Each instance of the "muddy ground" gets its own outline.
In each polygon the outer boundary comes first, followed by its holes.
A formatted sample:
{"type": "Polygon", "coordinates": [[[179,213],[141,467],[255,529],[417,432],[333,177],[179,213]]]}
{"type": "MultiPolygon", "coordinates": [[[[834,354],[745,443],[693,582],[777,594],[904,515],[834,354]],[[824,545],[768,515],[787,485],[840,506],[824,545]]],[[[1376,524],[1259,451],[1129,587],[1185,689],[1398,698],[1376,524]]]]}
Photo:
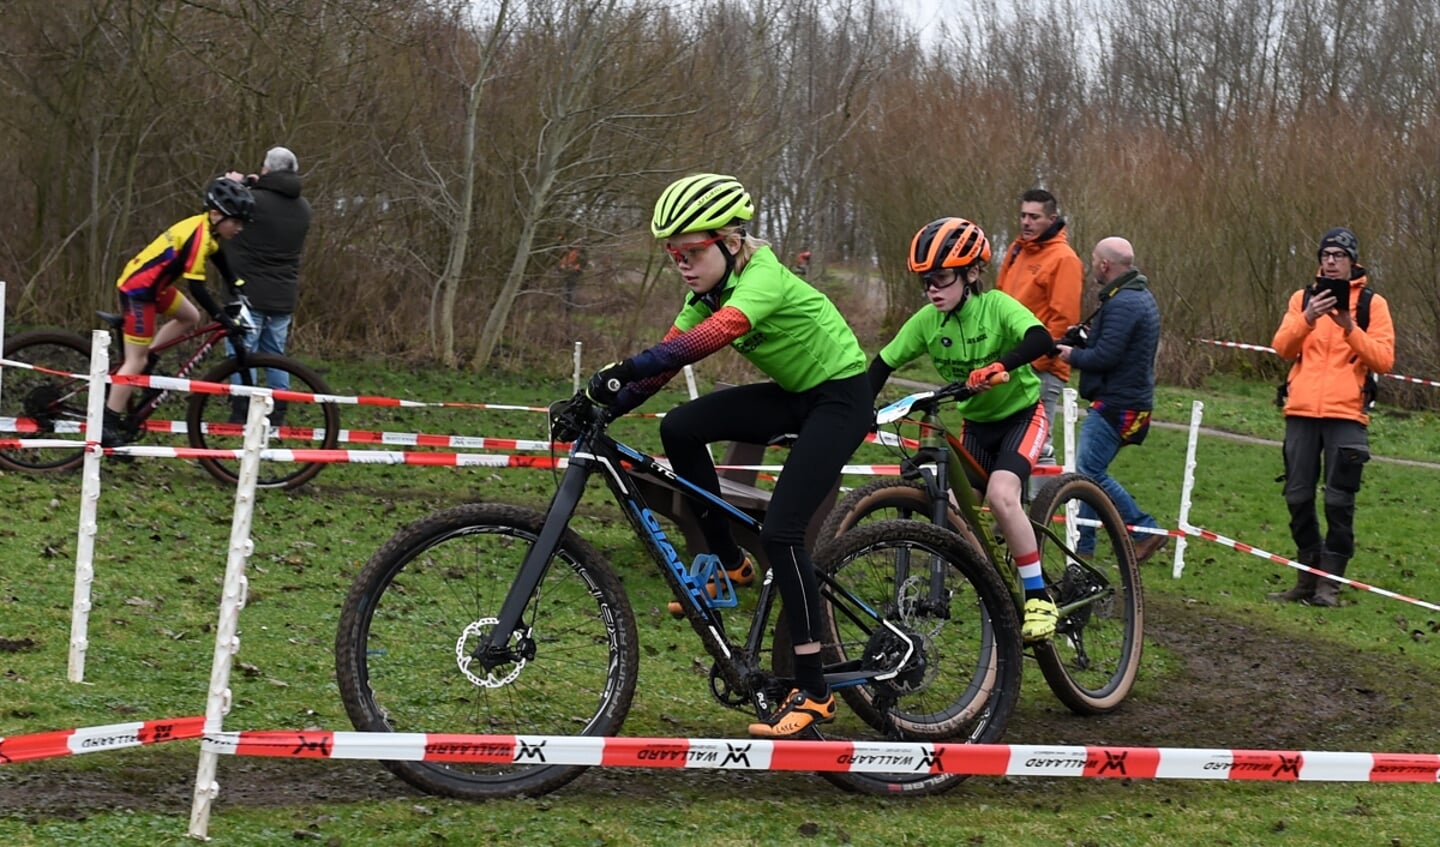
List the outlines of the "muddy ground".
{"type": "MultiPolygon", "coordinates": [[[[1005,741],[1028,743],[1360,751],[1393,749],[1383,745],[1398,731],[1425,749],[1407,746],[1407,752],[1434,752],[1440,748],[1440,681],[1426,678],[1399,654],[1372,655],[1318,641],[1296,643],[1262,627],[1216,616],[1201,606],[1153,596],[1147,606],[1147,635],[1174,656],[1179,669],[1165,680],[1163,695],[1134,697],[1116,714],[1097,718],[1076,718],[1053,700],[1022,710],[1011,723],[1005,741]]],[[[189,807],[194,759],[185,755],[184,779],[178,780],[169,756],[153,765],[128,764],[82,774],[40,763],[0,774],[0,815],[50,819],[83,818],[100,810],[121,808],[170,814],[189,807]]],[[[410,789],[370,762],[323,762],[221,757],[219,778],[223,789],[219,806],[285,807],[301,803],[350,802],[412,794],[410,789]]],[[[645,793],[658,787],[634,784],[699,776],[695,774],[645,775],[592,771],[564,791],[645,793]]]]}

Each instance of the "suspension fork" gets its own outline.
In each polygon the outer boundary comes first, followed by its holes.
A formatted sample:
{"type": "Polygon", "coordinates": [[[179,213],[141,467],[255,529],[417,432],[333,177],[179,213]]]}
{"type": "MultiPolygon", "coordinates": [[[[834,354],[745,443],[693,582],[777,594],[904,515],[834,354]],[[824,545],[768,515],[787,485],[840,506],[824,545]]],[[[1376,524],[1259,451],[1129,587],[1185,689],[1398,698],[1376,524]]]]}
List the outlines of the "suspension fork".
{"type": "MultiPolygon", "coordinates": [[[[922,419],[923,427],[920,452],[935,463],[935,472],[917,468],[931,506],[929,518],[934,525],[949,530],[949,497],[947,481],[953,485],[950,472],[952,465],[950,451],[942,436],[937,412],[929,412],[922,419]]],[[[939,555],[930,555],[929,562],[927,592],[920,602],[920,610],[932,614],[944,614],[949,609],[949,599],[946,595],[945,583],[947,564],[939,555]]],[[[909,550],[897,550],[896,565],[896,607],[901,608],[901,589],[909,579],[910,565],[909,550]]]]}
{"type": "Polygon", "coordinates": [[[572,455],[569,465],[551,502],[539,535],[528,551],[501,607],[497,624],[472,652],[471,657],[479,661],[488,671],[511,660],[509,641],[514,631],[519,626],[525,609],[544,576],[583,494],[589,478],[596,468],[596,461],[593,457],[572,455]]]}

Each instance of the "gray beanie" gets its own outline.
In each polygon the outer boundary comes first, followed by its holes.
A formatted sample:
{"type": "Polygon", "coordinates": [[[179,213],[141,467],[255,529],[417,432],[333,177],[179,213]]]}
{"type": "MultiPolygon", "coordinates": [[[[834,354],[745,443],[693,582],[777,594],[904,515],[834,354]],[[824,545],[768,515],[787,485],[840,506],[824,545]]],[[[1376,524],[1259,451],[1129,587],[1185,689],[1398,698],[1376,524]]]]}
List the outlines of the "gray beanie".
{"type": "Polygon", "coordinates": [[[1336,248],[1344,250],[1352,263],[1358,262],[1358,238],[1350,229],[1343,227],[1335,227],[1326,232],[1322,238],[1317,253],[1317,258],[1326,248],[1336,248]]]}

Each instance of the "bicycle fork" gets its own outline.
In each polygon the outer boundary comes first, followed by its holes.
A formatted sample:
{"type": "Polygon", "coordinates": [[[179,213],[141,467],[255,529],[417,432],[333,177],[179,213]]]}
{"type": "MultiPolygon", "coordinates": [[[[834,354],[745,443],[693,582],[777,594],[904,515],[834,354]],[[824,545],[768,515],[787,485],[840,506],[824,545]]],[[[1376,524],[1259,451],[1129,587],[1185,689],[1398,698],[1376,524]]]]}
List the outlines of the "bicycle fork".
{"type": "MultiPolygon", "coordinates": [[[[911,556],[909,549],[898,549],[896,553],[895,576],[895,605],[902,616],[910,613],[949,618],[949,599],[945,584],[947,564],[939,555],[929,555],[928,574],[925,591],[919,598],[910,593],[911,556]]],[[[925,486],[926,496],[931,506],[930,521],[937,526],[949,530],[949,496],[941,480],[946,479],[949,467],[948,452],[943,446],[926,443],[910,462],[912,470],[907,476],[917,476],[925,486]],[[935,465],[933,472],[925,465],[935,465]]]]}
{"type": "Polygon", "coordinates": [[[594,458],[577,456],[570,458],[570,464],[548,509],[539,536],[529,549],[502,605],[496,625],[471,653],[471,659],[478,662],[488,672],[508,663],[533,658],[533,648],[528,627],[524,628],[522,643],[511,646],[514,633],[522,626],[521,617],[546,573],[562,536],[574,513],[596,463],[594,458]]]}

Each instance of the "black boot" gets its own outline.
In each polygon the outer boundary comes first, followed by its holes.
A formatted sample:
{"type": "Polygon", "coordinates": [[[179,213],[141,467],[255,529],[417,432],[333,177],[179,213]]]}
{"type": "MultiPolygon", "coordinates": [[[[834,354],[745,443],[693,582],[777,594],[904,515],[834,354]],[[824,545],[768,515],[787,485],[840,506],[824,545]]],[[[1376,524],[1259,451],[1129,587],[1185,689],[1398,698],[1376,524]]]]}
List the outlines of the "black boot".
{"type": "MultiPolygon", "coordinates": [[[[1328,579],[1318,579],[1313,595],[1307,602],[1310,605],[1324,607],[1339,607],[1338,593],[1342,584],[1328,579]]],[[[1321,569],[1336,576],[1343,576],[1348,564],[1348,559],[1328,552],[1322,556],[1321,569]]]]}
{"type": "MultiPolygon", "coordinates": [[[[1267,593],[1266,598],[1273,601],[1284,602],[1308,602],[1313,595],[1319,578],[1312,572],[1297,570],[1295,586],[1285,591],[1267,593]]],[[[1297,554],[1297,561],[1309,567],[1317,567],[1321,556],[1320,551],[1310,551],[1297,554]]]]}
{"type": "Polygon", "coordinates": [[[235,396],[229,397],[229,405],[230,411],[227,423],[240,425],[244,425],[247,420],[250,401],[250,397],[235,396]]]}
{"type": "Polygon", "coordinates": [[[123,415],[108,408],[105,408],[100,442],[102,447],[108,448],[121,446],[129,442],[128,432],[123,415]]]}
{"type": "Polygon", "coordinates": [[[273,409],[269,417],[270,425],[276,428],[284,426],[287,414],[288,406],[288,401],[274,400],[273,409]]]}

